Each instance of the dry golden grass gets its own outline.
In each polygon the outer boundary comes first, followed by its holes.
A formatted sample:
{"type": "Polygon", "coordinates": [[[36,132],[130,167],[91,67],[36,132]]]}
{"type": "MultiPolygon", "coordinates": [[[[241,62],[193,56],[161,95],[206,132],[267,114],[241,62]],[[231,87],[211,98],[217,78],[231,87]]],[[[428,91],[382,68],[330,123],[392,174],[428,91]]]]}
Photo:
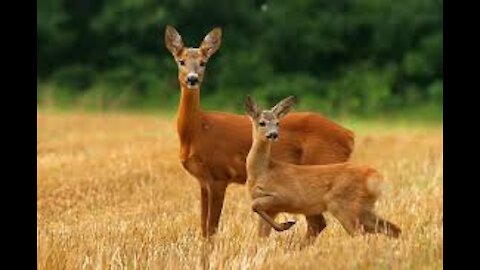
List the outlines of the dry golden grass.
{"type": "Polygon", "coordinates": [[[351,238],[331,216],[327,214],[328,226],[312,245],[301,245],[307,225],[302,217],[282,215],[279,219],[294,218],[299,221],[291,230],[281,233],[274,232],[267,240],[256,237],[256,215],[250,211],[250,203],[245,186],[231,185],[228,189],[219,232],[210,244],[203,242],[200,233],[199,204],[199,184],[183,170],[178,159],[178,143],[173,119],[158,116],[63,114],[39,112],[37,118],[38,125],[37,138],[37,269],[197,269],[208,264],[208,269],[336,269],[443,269],[443,143],[442,126],[433,127],[382,125],[370,126],[366,124],[355,127],[357,142],[353,160],[375,166],[391,180],[391,188],[378,203],[377,212],[400,226],[404,232],[397,241],[381,236],[362,236],[351,238]]]}

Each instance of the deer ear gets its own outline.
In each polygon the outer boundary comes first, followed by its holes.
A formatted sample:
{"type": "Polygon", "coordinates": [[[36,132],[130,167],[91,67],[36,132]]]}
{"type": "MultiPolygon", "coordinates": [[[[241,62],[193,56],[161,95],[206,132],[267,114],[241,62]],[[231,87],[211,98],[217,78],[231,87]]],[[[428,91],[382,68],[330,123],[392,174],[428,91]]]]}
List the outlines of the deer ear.
{"type": "Polygon", "coordinates": [[[258,116],[258,108],[254,101],[253,100],[249,95],[247,95],[244,105],[245,105],[245,109],[247,113],[251,118],[256,119],[258,116]]]}
{"type": "Polygon", "coordinates": [[[275,114],[277,118],[280,118],[284,116],[288,113],[295,102],[295,98],[294,96],[290,96],[282,100],[270,110],[275,114]]]}
{"type": "Polygon", "coordinates": [[[178,56],[184,47],[183,43],[182,38],[175,28],[169,25],[167,25],[164,38],[165,40],[165,44],[168,49],[174,56],[178,56]]]}
{"type": "Polygon", "coordinates": [[[221,42],[222,35],[222,31],[220,27],[216,27],[206,35],[203,41],[200,46],[201,51],[209,58],[211,56],[219,49],[221,42]]]}

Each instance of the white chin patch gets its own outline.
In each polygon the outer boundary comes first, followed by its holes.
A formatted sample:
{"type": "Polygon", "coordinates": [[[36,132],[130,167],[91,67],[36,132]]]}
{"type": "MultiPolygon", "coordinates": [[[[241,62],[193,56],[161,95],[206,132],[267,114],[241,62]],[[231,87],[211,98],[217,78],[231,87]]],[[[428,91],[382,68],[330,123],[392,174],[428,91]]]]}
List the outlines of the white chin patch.
{"type": "Polygon", "coordinates": [[[194,85],[192,85],[188,83],[187,84],[187,88],[190,89],[197,89],[198,87],[198,83],[194,85]]]}

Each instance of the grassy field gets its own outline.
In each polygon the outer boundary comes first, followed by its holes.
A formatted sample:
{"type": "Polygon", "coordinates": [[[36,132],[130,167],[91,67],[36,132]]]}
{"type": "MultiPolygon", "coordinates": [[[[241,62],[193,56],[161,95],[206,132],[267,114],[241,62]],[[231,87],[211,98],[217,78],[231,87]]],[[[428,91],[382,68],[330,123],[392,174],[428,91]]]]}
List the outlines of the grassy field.
{"type": "Polygon", "coordinates": [[[404,232],[397,241],[381,236],[362,236],[351,238],[331,216],[327,214],[328,226],[312,245],[305,246],[301,242],[307,227],[303,217],[280,215],[278,220],[295,218],[299,221],[291,230],[281,233],[273,233],[267,240],[256,237],[256,215],[250,211],[248,194],[244,186],[232,185],[228,188],[219,232],[211,243],[205,243],[200,236],[199,200],[200,194],[198,183],[183,170],[178,159],[178,145],[173,118],[151,115],[62,113],[39,111],[37,115],[37,269],[198,269],[208,263],[210,269],[311,269],[443,269],[443,127],[439,125],[401,124],[382,122],[341,122],[357,133],[356,147],[352,160],[375,166],[391,180],[391,187],[377,205],[377,212],[400,226],[404,232]]]}

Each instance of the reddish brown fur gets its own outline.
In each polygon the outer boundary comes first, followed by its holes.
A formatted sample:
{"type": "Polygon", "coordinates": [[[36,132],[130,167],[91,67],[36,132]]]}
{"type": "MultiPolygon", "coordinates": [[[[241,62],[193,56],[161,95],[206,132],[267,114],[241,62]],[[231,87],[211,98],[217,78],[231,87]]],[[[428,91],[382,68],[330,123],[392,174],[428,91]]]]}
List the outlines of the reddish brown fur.
{"type": "MultiPolygon", "coordinates": [[[[272,111],[257,112],[250,100],[247,105],[253,124],[253,143],[246,162],[248,177],[247,185],[252,198],[252,209],[256,212],[276,230],[281,231],[289,229],[295,222],[290,222],[279,224],[274,221],[274,215],[280,212],[303,214],[307,216],[315,216],[327,211],[331,212],[340,222],[347,232],[352,235],[359,229],[372,233],[383,233],[389,236],[398,237],[400,230],[397,226],[376,216],[373,211],[374,205],[381,193],[381,186],[385,180],[381,174],[371,167],[354,165],[349,163],[343,163],[323,165],[297,165],[278,161],[271,157],[270,151],[271,147],[281,143],[284,138],[280,139],[279,143],[272,143],[268,135],[272,133],[278,134],[283,128],[276,128],[277,119],[268,120],[264,115],[272,111]],[[260,122],[267,123],[263,126],[259,126],[260,122]]],[[[290,106],[283,106],[283,115],[288,112],[290,106]]],[[[277,106],[282,105],[283,100],[277,106]]]]}
{"type": "MultiPolygon", "coordinates": [[[[200,61],[206,61],[218,49],[221,33],[219,29],[215,29],[207,35],[199,49],[184,48],[179,35],[173,28],[167,27],[165,38],[166,44],[177,62],[181,60],[186,61],[184,66],[179,65],[179,80],[181,88],[181,97],[178,111],[177,128],[180,144],[180,159],[185,169],[199,181],[201,188],[201,209],[202,235],[206,237],[211,235],[216,231],[223,204],[225,191],[228,184],[233,183],[245,184],[246,178],[245,159],[252,143],[251,132],[251,124],[247,116],[220,112],[204,112],[200,105],[200,87],[190,87],[185,83],[187,73],[194,70],[198,73],[201,84],[204,69],[199,67],[200,61]],[[212,45],[211,40],[217,42],[212,45]]],[[[352,132],[315,113],[293,113],[283,119],[282,126],[283,133],[282,141],[273,147],[273,156],[279,160],[295,164],[325,164],[346,161],[350,157],[354,141],[352,132]]],[[[309,235],[317,235],[326,225],[322,215],[306,216],[309,227],[309,235]]],[[[270,231],[270,227],[260,220],[260,235],[266,235],[270,231]]]]}

